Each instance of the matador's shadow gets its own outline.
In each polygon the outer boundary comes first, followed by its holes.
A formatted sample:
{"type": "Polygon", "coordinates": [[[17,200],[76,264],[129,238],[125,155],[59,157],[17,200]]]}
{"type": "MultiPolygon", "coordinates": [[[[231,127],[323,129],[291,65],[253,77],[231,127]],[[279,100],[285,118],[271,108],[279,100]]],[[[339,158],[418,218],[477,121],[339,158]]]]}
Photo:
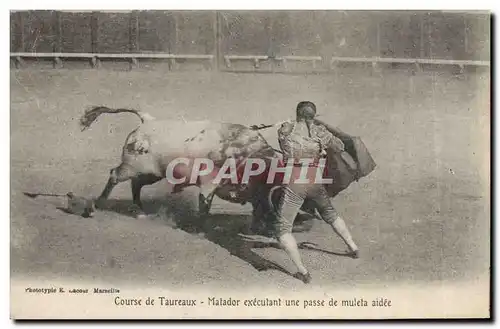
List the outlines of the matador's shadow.
{"type": "MultiPolygon", "coordinates": [[[[254,252],[253,249],[270,248],[280,249],[279,244],[274,240],[266,237],[245,235],[251,220],[251,216],[246,214],[211,213],[200,216],[192,203],[177,195],[169,195],[160,200],[156,199],[143,200],[143,209],[148,213],[151,220],[161,220],[167,225],[184,231],[191,234],[203,234],[205,238],[227,250],[230,254],[243,260],[259,271],[276,270],[289,275],[293,275],[288,270],[254,252]]],[[[124,200],[108,199],[103,210],[112,211],[126,216],[135,218],[136,214],[133,209],[131,200],[124,200]]],[[[329,251],[319,248],[314,243],[304,242],[299,244],[299,248],[313,250],[339,256],[348,256],[344,253],[329,251]]],[[[312,221],[304,225],[294,225],[294,232],[307,231],[311,229],[312,221]]],[[[318,219],[310,219],[315,222],[318,219]]]]}

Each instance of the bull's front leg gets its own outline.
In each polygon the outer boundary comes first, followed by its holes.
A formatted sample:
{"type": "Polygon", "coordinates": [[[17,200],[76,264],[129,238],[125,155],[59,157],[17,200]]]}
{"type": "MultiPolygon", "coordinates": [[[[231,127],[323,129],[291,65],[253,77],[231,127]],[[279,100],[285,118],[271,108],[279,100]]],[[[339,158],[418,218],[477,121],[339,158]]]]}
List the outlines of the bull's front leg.
{"type": "Polygon", "coordinates": [[[137,215],[145,215],[143,205],[141,199],[141,188],[147,185],[151,185],[161,180],[163,178],[152,174],[142,174],[131,179],[131,187],[132,191],[133,203],[140,212],[141,213],[137,215]]]}
{"type": "Polygon", "coordinates": [[[250,199],[252,206],[252,219],[249,226],[247,228],[247,233],[259,235],[267,237],[272,237],[272,225],[274,220],[275,220],[273,212],[270,207],[271,205],[268,198],[270,191],[268,186],[264,185],[259,185],[251,184],[250,187],[250,199]]]}
{"type": "Polygon", "coordinates": [[[198,201],[199,213],[201,215],[208,215],[211,207],[212,202],[216,192],[219,185],[214,183],[211,177],[207,176],[201,176],[197,184],[200,189],[198,197],[198,201]]]}

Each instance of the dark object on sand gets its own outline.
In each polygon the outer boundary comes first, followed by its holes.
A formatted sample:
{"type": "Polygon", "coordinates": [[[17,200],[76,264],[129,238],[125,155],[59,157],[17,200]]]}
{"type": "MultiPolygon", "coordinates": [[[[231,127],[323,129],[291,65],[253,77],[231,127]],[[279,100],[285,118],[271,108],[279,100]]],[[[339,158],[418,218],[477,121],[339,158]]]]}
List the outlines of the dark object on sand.
{"type": "Polygon", "coordinates": [[[71,191],[66,194],[40,193],[32,193],[24,192],[25,195],[31,198],[35,198],[39,196],[67,197],[67,207],[63,210],[68,213],[84,217],[84,218],[93,217],[95,210],[95,205],[94,200],[76,196],[71,191]]]}

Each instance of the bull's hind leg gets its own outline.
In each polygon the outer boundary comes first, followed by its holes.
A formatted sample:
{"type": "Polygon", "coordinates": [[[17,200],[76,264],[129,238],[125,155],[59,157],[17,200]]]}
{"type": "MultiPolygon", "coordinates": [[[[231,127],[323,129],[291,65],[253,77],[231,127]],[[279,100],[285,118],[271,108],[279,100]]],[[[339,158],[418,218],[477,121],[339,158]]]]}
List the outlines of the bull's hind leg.
{"type": "Polygon", "coordinates": [[[96,207],[100,208],[104,208],[104,203],[108,198],[115,186],[120,183],[128,180],[134,177],[136,173],[133,168],[126,164],[122,163],[117,167],[110,170],[110,176],[106,185],[101,194],[96,201],[96,207]]]}

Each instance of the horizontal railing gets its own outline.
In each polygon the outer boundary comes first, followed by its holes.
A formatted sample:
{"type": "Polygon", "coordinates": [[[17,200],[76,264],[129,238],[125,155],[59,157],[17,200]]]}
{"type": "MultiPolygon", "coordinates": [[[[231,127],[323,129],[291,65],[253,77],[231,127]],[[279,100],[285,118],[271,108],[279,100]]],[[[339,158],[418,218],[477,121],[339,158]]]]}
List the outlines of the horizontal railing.
{"type": "Polygon", "coordinates": [[[332,57],[330,63],[333,64],[336,62],[357,62],[380,63],[385,63],[418,64],[450,65],[467,66],[490,66],[490,61],[459,60],[435,59],[413,58],[395,58],[373,57],[369,58],[347,57],[332,57]]]}
{"type": "Polygon", "coordinates": [[[288,61],[308,61],[312,63],[314,69],[317,61],[322,61],[322,56],[284,56],[274,57],[263,55],[225,55],[224,58],[227,69],[231,67],[231,62],[234,61],[248,60],[253,61],[255,67],[258,68],[261,61],[273,60],[282,62],[286,69],[288,61]]]}
{"type": "MultiPolygon", "coordinates": [[[[137,64],[137,60],[142,59],[167,59],[174,65],[176,59],[191,60],[204,60],[209,61],[212,66],[216,56],[209,54],[180,54],[158,53],[38,53],[16,52],[10,53],[10,57],[16,60],[16,65],[21,65],[24,58],[53,58],[55,64],[60,64],[64,58],[91,59],[93,66],[99,66],[99,59],[130,59],[132,64],[137,64]]],[[[477,66],[490,67],[490,61],[466,60],[430,59],[424,58],[399,58],[377,57],[331,57],[329,64],[331,69],[334,69],[336,63],[344,62],[359,63],[372,63],[373,67],[378,63],[413,64],[417,66],[422,64],[439,65],[455,65],[461,68],[465,66],[477,66]]],[[[249,61],[253,62],[255,68],[259,67],[261,61],[275,61],[282,62],[285,69],[288,62],[296,61],[303,62],[311,62],[313,67],[316,68],[318,62],[324,61],[322,56],[282,56],[252,55],[223,55],[224,61],[227,68],[231,68],[233,61],[249,61]]]]}
{"type": "Polygon", "coordinates": [[[209,60],[211,65],[214,59],[214,55],[206,54],[180,54],[158,53],[36,53],[19,52],[15,53],[11,53],[10,57],[16,59],[16,66],[21,66],[23,58],[53,58],[55,64],[61,64],[63,58],[92,59],[92,66],[99,66],[99,59],[130,59],[132,64],[136,65],[138,59],[167,59],[171,61],[171,64],[175,64],[175,59],[196,60],[209,60]]]}

